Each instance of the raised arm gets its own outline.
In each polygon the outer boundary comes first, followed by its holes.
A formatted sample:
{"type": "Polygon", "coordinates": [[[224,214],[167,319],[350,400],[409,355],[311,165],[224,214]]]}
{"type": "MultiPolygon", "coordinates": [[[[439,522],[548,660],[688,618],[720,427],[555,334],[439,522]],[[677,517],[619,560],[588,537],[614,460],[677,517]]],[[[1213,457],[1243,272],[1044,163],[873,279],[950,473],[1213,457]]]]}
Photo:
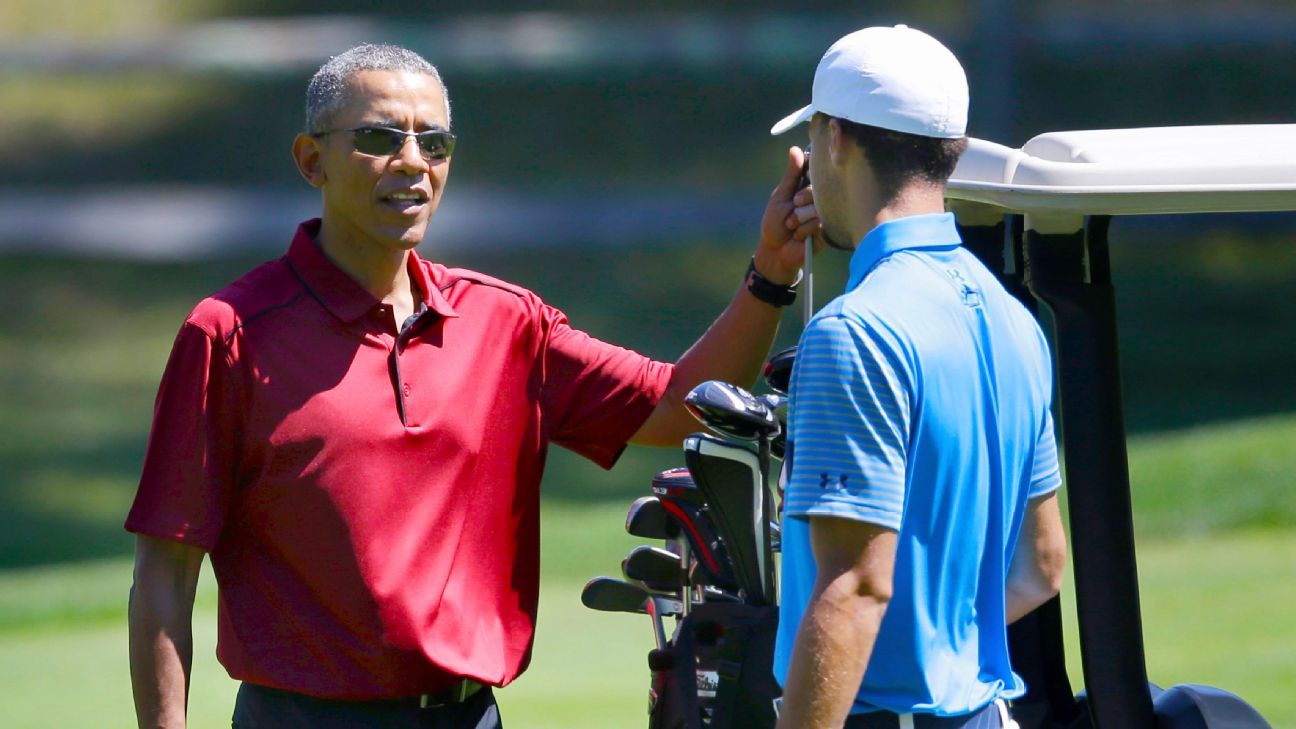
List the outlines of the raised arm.
{"type": "Polygon", "coordinates": [[[1023,617],[1059,593],[1066,562],[1067,548],[1057,500],[1057,491],[1030,501],[1010,567],[1007,584],[1007,620],[1010,624],[1023,617]]]}
{"type": "MultiPolygon", "coordinates": [[[[717,379],[748,387],[754,383],[777,333],[783,309],[761,301],[749,292],[745,279],[727,307],[706,332],[676,363],[675,371],[667,391],[655,410],[631,439],[632,443],[665,447],[678,446],[684,437],[697,430],[696,421],[683,409],[683,399],[692,388],[706,380],[717,379]]],[[[810,188],[798,190],[804,156],[802,150],[794,147],[789,150],[788,163],[784,176],[772,193],[762,219],[760,240],[754,255],[754,266],[761,275],[775,284],[790,285],[796,280],[803,261],[806,236],[817,234],[819,223],[810,188]]]]}
{"type": "Polygon", "coordinates": [[[185,727],[188,689],[192,657],[192,611],[196,586],[204,553],[201,549],[172,541],[137,535],[134,577],[129,606],[129,648],[131,676],[138,726],[149,729],[185,727]]]}

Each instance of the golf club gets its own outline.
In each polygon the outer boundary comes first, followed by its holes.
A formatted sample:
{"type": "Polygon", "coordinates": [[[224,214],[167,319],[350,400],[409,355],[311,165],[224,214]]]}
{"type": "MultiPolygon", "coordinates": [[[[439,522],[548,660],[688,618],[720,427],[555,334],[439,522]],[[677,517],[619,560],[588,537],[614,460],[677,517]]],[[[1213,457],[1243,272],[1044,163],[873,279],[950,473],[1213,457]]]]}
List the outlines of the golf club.
{"type": "Polygon", "coordinates": [[[662,584],[671,585],[670,590],[678,590],[683,588],[685,583],[685,574],[681,567],[680,555],[666,549],[644,545],[634,548],[622,562],[622,571],[627,579],[648,584],[662,584]]]}
{"type": "Polygon", "coordinates": [[[742,388],[717,380],[710,380],[697,385],[685,397],[685,407],[705,425],[719,433],[736,439],[750,441],[772,437],[780,431],[778,419],[765,403],[742,388]]]}
{"type": "Polygon", "coordinates": [[[635,500],[628,511],[625,526],[626,532],[633,536],[651,539],[671,540],[679,537],[679,526],[662,506],[657,496],[642,496],[635,500]]]}
{"type": "Polygon", "coordinates": [[[787,396],[790,384],[790,378],[797,353],[798,345],[794,345],[773,355],[764,367],[763,374],[766,384],[772,391],[787,396]]]}
{"type": "Polygon", "coordinates": [[[711,584],[726,590],[736,591],[738,587],[734,577],[726,546],[719,536],[712,520],[704,497],[698,490],[687,468],[676,468],[657,473],[652,482],[652,489],[664,508],[680,525],[685,544],[693,558],[688,565],[684,563],[685,554],[681,553],[681,563],[689,572],[690,583],[711,584]]]}
{"type": "Polygon", "coordinates": [[[735,438],[758,441],[758,451],[754,454],[743,445],[701,434],[690,436],[685,442],[686,464],[711,508],[718,530],[728,545],[736,576],[754,604],[775,604],[772,543],[768,521],[773,511],[772,497],[767,485],[772,439],[784,432],[773,410],[784,403],[779,396],[758,397],[735,385],[718,381],[707,381],[693,389],[685,398],[686,407],[705,424],[717,431],[735,438]]]}
{"type": "Polygon", "coordinates": [[[769,501],[760,457],[748,445],[725,440],[699,433],[688,437],[684,442],[685,460],[699,490],[704,494],[717,530],[726,545],[735,577],[747,601],[756,605],[774,604],[774,588],[772,555],[768,530],[769,501]]]}
{"type": "Polygon", "coordinates": [[[582,604],[591,609],[606,612],[627,612],[649,615],[653,622],[655,641],[658,649],[664,648],[667,643],[662,617],[670,615],[681,615],[682,606],[679,600],[663,596],[650,594],[642,588],[622,580],[602,576],[591,579],[582,589],[581,598],[582,604]]]}

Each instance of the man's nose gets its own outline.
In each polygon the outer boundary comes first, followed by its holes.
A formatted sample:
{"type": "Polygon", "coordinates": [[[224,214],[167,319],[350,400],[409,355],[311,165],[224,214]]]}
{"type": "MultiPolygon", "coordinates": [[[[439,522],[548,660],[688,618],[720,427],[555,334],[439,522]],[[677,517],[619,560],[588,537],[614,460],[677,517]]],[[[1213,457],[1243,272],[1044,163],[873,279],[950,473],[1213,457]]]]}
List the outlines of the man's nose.
{"type": "Polygon", "coordinates": [[[427,161],[423,156],[416,137],[407,135],[393,157],[393,166],[406,171],[417,172],[425,171],[430,167],[427,161]]]}

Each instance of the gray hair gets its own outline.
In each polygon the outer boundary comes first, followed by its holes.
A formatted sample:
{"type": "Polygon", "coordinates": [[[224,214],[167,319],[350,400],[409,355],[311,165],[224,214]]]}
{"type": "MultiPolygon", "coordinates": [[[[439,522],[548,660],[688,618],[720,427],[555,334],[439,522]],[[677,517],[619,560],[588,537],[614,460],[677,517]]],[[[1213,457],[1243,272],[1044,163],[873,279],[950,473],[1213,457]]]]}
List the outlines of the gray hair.
{"type": "Polygon", "coordinates": [[[448,92],[437,69],[420,55],[403,47],[387,44],[362,44],[331,58],[320,67],[308,84],[306,95],[306,132],[311,133],[323,132],[327,129],[333,115],[345,104],[349,83],[353,75],[363,71],[401,71],[432,76],[441,88],[446,107],[447,127],[450,122],[450,104],[448,92]]]}

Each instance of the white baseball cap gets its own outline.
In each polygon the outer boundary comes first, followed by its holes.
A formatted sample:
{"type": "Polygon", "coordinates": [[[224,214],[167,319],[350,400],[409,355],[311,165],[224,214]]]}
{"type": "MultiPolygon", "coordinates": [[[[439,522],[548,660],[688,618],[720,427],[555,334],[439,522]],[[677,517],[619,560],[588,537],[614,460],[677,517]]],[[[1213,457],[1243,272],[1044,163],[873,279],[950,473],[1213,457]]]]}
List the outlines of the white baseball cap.
{"type": "Polygon", "coordinates": [[[965,136],[969,96],[966,76],[960,63],[948,49],[930,35],[903,25],[891,27],[868,27],[844,36],[831,46],[818,64],[814,77],[811,104],[777,122],[770,130],[774,136],[810,119],[817,112],[858,123],[926,137],[957,138],[965,136]]]}

